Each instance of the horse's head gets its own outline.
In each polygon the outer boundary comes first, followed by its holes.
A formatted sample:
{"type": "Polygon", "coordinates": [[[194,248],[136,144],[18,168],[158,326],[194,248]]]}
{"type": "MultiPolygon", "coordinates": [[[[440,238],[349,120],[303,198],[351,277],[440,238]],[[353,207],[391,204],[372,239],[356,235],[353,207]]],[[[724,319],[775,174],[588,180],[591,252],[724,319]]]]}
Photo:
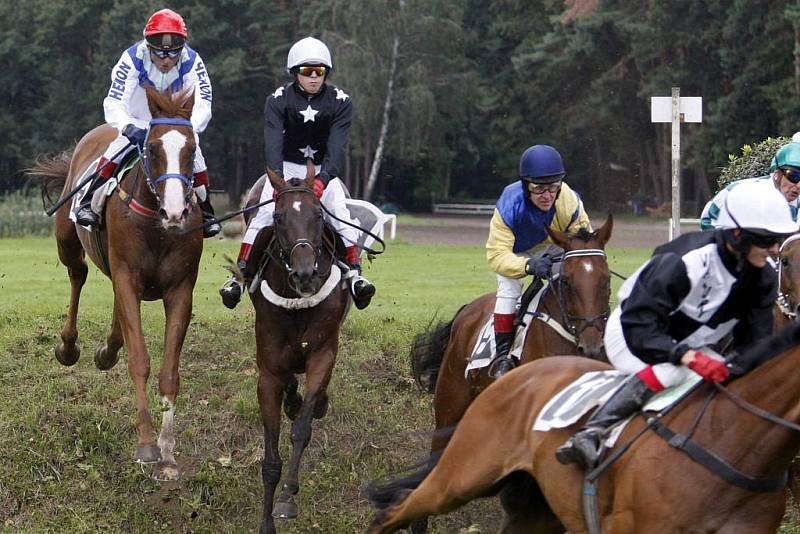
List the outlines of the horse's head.
{"type": "Polygon", "coordinates": [[[610,280],[610,272],[604,248],[611,236],[614,220],[610,214],[602,227],[592,233],[582,229],[575,233],[567,234],[547,227],[547,232],[554,243],[563,248],[565,252],[561,263],[560,270],[554,284],[562,315],[561,320],[566,329],[577,338],[578,349],[582,355],[595,359],[605,358],[603,336],[605,327],[610,311],[609,304],[611,287],[610,280]]]}
{"type": "Polygon", "coordinates": [[[301,297],[307,297],[316,293],[322,285],[318,270],[318,261],[322,252],[324,223],[321,204],[314,193],[313,187],[315,175],[314,165],[309,162],[307,176],[304,180],[292,179],[287,182],[269,168],[267,174],[276,194],[274,217],[274,226],[279,258],[287,270],[289,286],[301,297]]]}
{"type": "Polygon", "coordinates": [[[194,101],[194,91],[171,94],[163,94],[150,87],[146,88],[148,104],[152,117],[150,128],[143,152],[143,161],[149,187],[157,199],[159,213],[163,228],[178,230],[183,228],[191,206],[191,197],[193,189],[193,165],[196,148],[196,139],[190,119],[194,101]]]}
{"type": "Polygon", "coordinates": [[[777,302],[782,314],[790,320],[797,320],[800,309],[800,234],[794,234],[785,240],[781,246],[778,256],[778,275],[779,279],[778,298],[777,302]]]}

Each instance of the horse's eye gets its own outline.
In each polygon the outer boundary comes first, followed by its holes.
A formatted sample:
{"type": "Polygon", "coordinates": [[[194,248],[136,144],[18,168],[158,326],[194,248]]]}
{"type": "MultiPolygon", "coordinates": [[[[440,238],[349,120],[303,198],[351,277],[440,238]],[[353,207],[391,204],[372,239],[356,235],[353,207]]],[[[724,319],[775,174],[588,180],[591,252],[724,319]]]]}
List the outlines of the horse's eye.
{"type": "Polygon", "coordinates": [[[781,261],[781,265],[784,267],[789,267],[789,264],[788,257],[782,257],[780,261],[781,261]]]}
{"type": "Polygon", "coordinates": [[[148,145],[148,151],[151,158],[157,158],[158,156],[158,145],[152,143],[148,145]]]}

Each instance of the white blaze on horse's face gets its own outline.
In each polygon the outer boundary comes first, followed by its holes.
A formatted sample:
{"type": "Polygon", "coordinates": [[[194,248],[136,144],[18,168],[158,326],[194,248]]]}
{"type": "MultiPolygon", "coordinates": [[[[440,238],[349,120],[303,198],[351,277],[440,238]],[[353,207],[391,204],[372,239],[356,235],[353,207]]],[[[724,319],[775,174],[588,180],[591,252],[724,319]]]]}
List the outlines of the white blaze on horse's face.
{"type": "Polygon", "coordinates": [[[292,207],[295,211],[299,213],[301,210],[301,201],[295,201],[292,206],[292,207]]]}
{"type": "MultiPolygon", "coordinates": [[[[179,179],[167,179],[165,183],[162,207],[166,213],[167,220],[166,225],[171,226],[181,224],[182,215],[185,208],[185,202],[183,184],[179,179]]],[[[181,151],[187,143],[187,139],[185,135],[174,130],[172,130],[161,136],[162,146],[165,155],[166,165],[165,174],[181,174],[180,161],[180,155],[181,151]]]]}
{"type": "Polygon", "coordinates": [[[582,264],[583,269],[587,275],[593,272],[593,267],[591,263],[587,261],[583,261],[582,264]]]}

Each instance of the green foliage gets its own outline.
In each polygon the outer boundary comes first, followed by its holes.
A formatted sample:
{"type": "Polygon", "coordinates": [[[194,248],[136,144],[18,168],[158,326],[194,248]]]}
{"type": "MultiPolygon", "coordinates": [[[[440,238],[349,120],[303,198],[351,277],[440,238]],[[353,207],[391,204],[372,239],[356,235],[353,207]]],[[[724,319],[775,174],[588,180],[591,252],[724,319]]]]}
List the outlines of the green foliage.
{"type": "Polygon", "coordinates": [[[770,137],[753,145],[743,145],[740,155],[729,154],[728,164],[722,169],[718,182],[718,188],[721,189],[731,182],[742,179],[755,177],[769,174],[770,165],[777,151],[783,146],[790,142],[791,138],[781,137],[774,138],[770,137]]]}
{"type": "Polygon", "coordinates": [[[16,191],[0,197],[0,238],[15,237],[34,235],[46,236],[52,234],[53,220],[45,214],[42,204],[42,199],[38,196],[33,195],[30,191],[16,191]]]}

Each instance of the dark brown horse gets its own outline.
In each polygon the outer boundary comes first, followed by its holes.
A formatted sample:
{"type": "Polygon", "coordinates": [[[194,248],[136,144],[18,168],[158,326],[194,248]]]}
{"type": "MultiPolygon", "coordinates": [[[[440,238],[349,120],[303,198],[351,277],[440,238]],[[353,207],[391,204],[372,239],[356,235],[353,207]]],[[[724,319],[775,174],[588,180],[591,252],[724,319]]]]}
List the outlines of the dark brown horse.
{"type": "MultiPolygon", "coordinates": [[[[64,365],[75,365],[80,355],[76,322],[80,295],[88,270],[84,257],[88,255],[112,281],[115,299],[112,323],[105,345],[95,352],[95,365],[102,370],[111,369],[116,363],[124,340],[128,353],[128,367],[136,392],[138,442],[133,458],[138,464],[158,463],[154,477],[160,480],[174,480],[180,476],[174,456],[175,435],[174,426],[175,405],[179,387],[179,358],[192,311],[192,295],[202,251],[202,234],[199,230],[182,236],[180,230],[201,224],[201,213],[192,199],[192,168],[196,143],[189,119],[194,101],[194,95],[163,95],[148,89],[147,98],[153,121],[145,148],[148,164],[138,163],[126,176],[119,191],[108,197],[103,228],[91,232],[71,221],[69,203],[58,209],[55,216],[55,231],[60,261],[67,267],[71,285],[69,310],[61,334],[61,342],[55,349],[55,357],[64,365]],[[150,363],[142,327],[140,301],[163,299],[166,319],[163,362],[159,376],[163,424],[156,444],[148,402],[147,391],[150,363]]],[[[28,173],[44,178],[49,189],[63,184],[63,192],[69,192],[118,134],[112,126],[102,125],[87,133],[72,151],[37,165],[28,173]]]]}
{"type": "Polygon", "coordinates": [[[776,332],[797,319],[800,312],[800,234],[796,234],[786,239],[780,248],[778,256],[778,266],[779,290],[775,308],[775,326],[776,332]]]}
{"type": "MultiPolygon", "coordinates": [[[[266,228],[257,238],[253,250],[254,257],[261,255],[260,273],[251,297],[256,313],[255,330],[259,373],[258,396],[264,431],[264,456],[262,471],[264,488],[263,517],[260,530],[262,534],[276,532],[274,518],[294,518],[299,513],[295,498],[299,488],[299,473],[302,455],[310,440],[312,419],[324,417],[328,404],[327,387],[332,374],[338,350],[340,328],[348,312],[351,302],[350,293],[344,286],[336,259],[336,236],[330,227],[324,224],[322,207],[313,190],[314,176],[313,165],[309,165],[307,179],[286,181],[268,170],[268,177],[276,192],[274,226],[266,228]],[[275,501],[276,489],[282,473],[282,461],[278,450],[281,425],[281,405],[292,420],[291,437],[293,450],[288,472],[284,477],[280,494],[275,501]],[[299,394],[297,374],[305,373],[304,398],[299,394]]],[[[250,191],[248,204],[253,205],[260,199],[263,177],[250,191]]]]}
{"type": "MultiPolygon", "coordinates": [[[[393,532],[418,517],[446,513],[477,497],[489,495],[510,482],[527,481],[513,498],[505,500],[507,517],[500,532],[586,532],[581,493],[583,474],[575,465],[562,465],[555,459],[555,450],[580,426],[582,420],[568,428],[543,432],[531,431],[539,412],[551,397],[585,372],[609,368],[606,364],[583,358],[567,357],[538,360],[505,376],[478,397],[461,420],[438,463],[412,492],[407,481],[372,487],[370,497],[381,508],[368,531],[372,534],[393,532]]],[[[603,533],[646,533],[715,532],[759,533],[776,531],[781,524],[787,496],[786,488],[756,493],[728,483],[648,430],[599,478],[598,495],[600,521],[603,533]]],[[[767,362],[728,385],[729,395],[714,396],[701,418],[696,421],[709,397],[709,386],[703,384],[662,419],[674,432],[687,433],[696,424],[692,439],[750,477],[781,481],[800,447],[800,433],[787,427],[800,421],[800,325],[793,325],[749,354],[767,362]],[[781,425],[743,410],[741,399],[786,420],[781,425]]],[[[633,418],[615,446],[620,447],[645,426],[644,418],[633,418]]]]}

